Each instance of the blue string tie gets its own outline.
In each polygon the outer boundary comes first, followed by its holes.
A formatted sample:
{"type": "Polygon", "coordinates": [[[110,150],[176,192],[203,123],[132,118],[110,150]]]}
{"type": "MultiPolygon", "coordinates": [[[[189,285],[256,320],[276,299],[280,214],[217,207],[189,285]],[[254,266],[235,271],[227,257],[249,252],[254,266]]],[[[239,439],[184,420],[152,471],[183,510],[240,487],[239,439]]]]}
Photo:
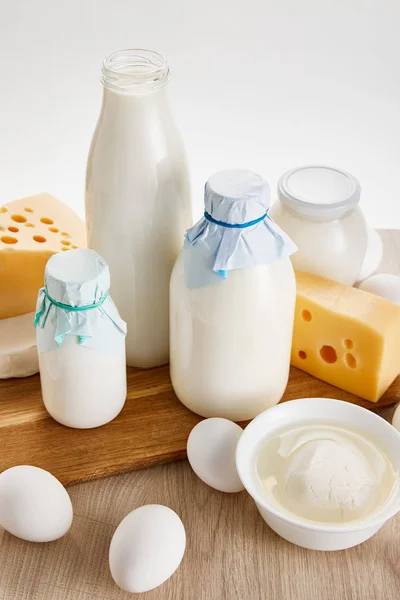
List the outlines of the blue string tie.
{"type": "Polygon", "coordinates": [[[233,224],[221,221],[215,219],[205,210],[204,215],[206,220],[212,223],[226,228],[233,229],[242,229],[250,227],[255,225],[261,222],[268,217],[268,212],[256,219],[245,223],[233,224]]]}
{"type": "MultiPolygon", "coordinates": [[[[46,297],[51,304],[66,311],[71,312],[83,312],[88,310],[95,309],[101,307],[109,296],[109,291],[97,302],[89,305],[79,306],[73,306],[59,302],[54,299],[50,296],[45,288],[43,288],[43,292],[46,297]]],[[[43,315],[45,309],[43,305],[42,310],[37,313],[35,319],[34,324],[35,328],[39,324],[41,316],[43,315]]]]}

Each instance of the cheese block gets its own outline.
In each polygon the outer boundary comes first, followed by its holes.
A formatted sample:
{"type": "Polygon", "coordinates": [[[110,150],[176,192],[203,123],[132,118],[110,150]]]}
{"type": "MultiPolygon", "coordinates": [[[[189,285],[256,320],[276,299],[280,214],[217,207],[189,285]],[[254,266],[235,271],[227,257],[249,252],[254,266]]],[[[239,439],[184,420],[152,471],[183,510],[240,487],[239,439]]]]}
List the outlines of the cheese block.
{"type": "Polygon", "coordinates": [[[28,313],[35,310],[38,289],[42,287],[44,282],[44,268],[50,256],[57,252],[86,246],[86,234],[84,222],[68,207],[50,195],[44,193],[8,203],[0,207],[0,320],[28,313]]]}
{"type": "Polygon", "coordinates": [[[382,298],[364,291],[302,272],[296,272],[297,294],[291,361],[292,365],[320,379],[367,400],[376,402],[388,388],[400,372],[400,307],[382,298]]]}
{"type": "Polygon", "coordinates": [[[24,377],[32,375],[39,371],[37,348],[36,347],[36,334],[34,326],[35,313],[33,312],[21,316],[0,320],[0,379],[4,379],[14,377],[24,377]]]}

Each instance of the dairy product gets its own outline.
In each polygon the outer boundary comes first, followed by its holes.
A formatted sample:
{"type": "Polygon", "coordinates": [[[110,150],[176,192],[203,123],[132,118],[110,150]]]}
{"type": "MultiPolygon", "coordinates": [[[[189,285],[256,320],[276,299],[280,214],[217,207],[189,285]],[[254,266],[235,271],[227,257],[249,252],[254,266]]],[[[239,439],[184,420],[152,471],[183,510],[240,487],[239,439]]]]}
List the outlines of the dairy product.
{"type": "Polygon", "coordinates": [[[49,194],[40,194],[11,202],[0,207],[0,320],[25,314],[35,310],[38,289],[43,285],[45,265],[50,256],[55,253],[73,248],[86,246],[85,224],[71,209],[49,194]]]}
{"type": "Polygon", "coordinates": [[[182,254],[175,265],[171,279],[171,377],[174,389],[181,401],[193,411],[206,417],[222,417],[237,421],[252,418],[267,408],[279,402],[287,385],[289,370],[290,344],[292,335],[295,286],[292,267],[289,259],[248,269],[241,269],[231,272],[227,280],[218,284],[189,290],[184,283],[182,254]]]}
{"type": "Polygon", "coordinates": [[[65,341],[62,348],[39,354],[39,362],[41,378],[42,397],[47,411],[55,420],[64,425],[75,428],[91,428],[100,426],[114,419],[120,412],[124,405],[127,393],[126,386],[126,375],[124,345],[121,343],[119,355],[108,355],[102,352],[86,348],[80,345],[77,339],[69,336],[65,341]]]}
{"type": "Polygon", "coordinates": [[[279,181],[278,188],[279,199],[271,208],[270,213],[273,218],[287,233],[297,245],[299,251],[291,257],[295,270],[305,271],[349,285],[353,285],[360,275],[368,242],[368,230],[362,213],[358,205],[360,198],[360,185],[349,173],[327,167],[311,166],[291,170],[284,174],[279,181]]]}
{"type": "Polygon", "coordinates": [[[311,422],[306,424],[288,427],[277,435],[266,441],[257,458],[257,470],[260,483],[273,502],[300,518],[327,523],[345,523],[366,518],[379,511],[394,491],[397,484],[397,476],[389,459],[373,442],[356,431],[344,426],[327,423],[311,422]]]}
{"type": "Polygon", "coordinates": [[[104,85],[103,105],[92,143],[87,168],[86,209],[89,246],[99,252],[109,264],[112,275],[112,295],[121,315],[128,324],[127,349],[127,362],[129,366],[150,367],[169,362],[169,281],[172,268],[181,247],[184,231],[192,222],[188,177],[184,149],[170,111],[165,88],[169,77],[168,63],[160,55],[146,50],[128,50],[115,53],[104,61],[102,81],[104,85]]]}
{"type": "Polygon", "coordinates": [[[382,240],[378,232],[374,229],[368,227],[368,240],[367,247],[362,266],[358,276],[358,282],[364,281],[376,272],[382,260],[383,252],[383,245],[382,240]]]}
{"type": "Polygon", "coordinates": [[[295,248],[289,239],[265,214],[269,201],[268,184],[255,174],[239,170],[229,170],[214,174],[206,184],[205,200],[206,217],[189,230],[184,248],[176,263],[171,277],[170,366],[172,384],[179,399],[191,410],[206,417],[222,417],[233,420],[251,419],[268,407],[279,402],[287,384],[295,298],[295,282],[292,265],[288,256],[295,248]]]}
{"type": "Polygon", "coordinates": [[[64,425],[76,428],[90,428],[100,426],[116,417],[123,407],[126,397],[125,335],[127,327],[120,317],[109,295],[110,277],[108,266],[98,254],[91,250],[77,250],[66,253],[59,253],[51,258],[46,266],[45,286],[39,293],[36,318],[38,348],[42,395],[46,409],[53,418],[64,425]]]}
{"type": "Polygon", "coordinates": [[[378,296],[306,273],[296,272],[297,296],[291,358],[291,364],[307,372],[316,377],[363,398],[375,402],[380,398],[400,372],[399,356],[400,352],[400,307],[378,296]]]}
{"type": "Polygon", "coordinates": [[[35,313],[28,313],[28,314],[6,319],[0,320],[0,379],[16,377],[24,377],[32,375],[39,371],[38,358],[36,343],[36,335],[34,325],[34,321],[35,313]]]}

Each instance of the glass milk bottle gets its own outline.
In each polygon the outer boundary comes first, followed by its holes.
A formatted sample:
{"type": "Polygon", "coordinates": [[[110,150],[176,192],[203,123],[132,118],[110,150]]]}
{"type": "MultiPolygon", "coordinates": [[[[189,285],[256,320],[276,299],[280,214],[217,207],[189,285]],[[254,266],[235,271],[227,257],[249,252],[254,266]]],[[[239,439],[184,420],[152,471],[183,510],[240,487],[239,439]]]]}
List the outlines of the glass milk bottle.
{"type": "Polygon", "coordinates": [[[43,402],[48,412],[57,421],[64,425],[75,428],[93,428],[104,424],[115,418],[124,406],[127,393],[125,343],[126,327],[109,295],[110,273],[106,262],[93,250],[79,249],[56,254],[49,259],[45,271],[45,286],[39,292],[35,322],[43,402]]]}
{"type": "Polygon", "coordinates": [[[267,408],[278,403],[286,387],[288,379],[296,294],[294,273],[289,256],[297,249],[286,234],[276,226],[267,214],[270,197],[268,184],[257,174],[241,170],[226,170],[217,173],[210,178],[205,187],[205,216],[187,232],[184,247],[174,267],[170,287],[170,370],[173,387],[178,397],[188,408],[205,417],[223,417],[234,420],[249,420],[267,408]]]}
{"type": "Polygon", "coordinates": [[[166,60],[157,53],[147,50],[126,50],[114,53],[103,61],[102,80],[104,87],[103,104],[92,143],[87,166],[86,199],[86,213],[89,246],[99,252],[109,264],[112,274],[112,296],[121,315],[128,324],[127,349],[127,362],[129,366],[152,367],[168,362],[169,356],[169,281],[172,268],[181,246],[183,232],[192,222],[188,176],[183,145],[169,108],[166,86],[169,80],[169,69],[166,60]]]}
{"type": "Polygon", "coordinates": [[[278,200],[271,208],[270,214],[274,219],[290,236],[298,247],[298,252],[291,258],[295,269],[307,272],[348,285],[353,285],[360,276],[368,242],[368,229],[362,213],[358,205],[360,200],[360,185],[352,175],[338,169],[324,166],[308,166],[294,169],[284,174],[278,182],[278,200]]]}

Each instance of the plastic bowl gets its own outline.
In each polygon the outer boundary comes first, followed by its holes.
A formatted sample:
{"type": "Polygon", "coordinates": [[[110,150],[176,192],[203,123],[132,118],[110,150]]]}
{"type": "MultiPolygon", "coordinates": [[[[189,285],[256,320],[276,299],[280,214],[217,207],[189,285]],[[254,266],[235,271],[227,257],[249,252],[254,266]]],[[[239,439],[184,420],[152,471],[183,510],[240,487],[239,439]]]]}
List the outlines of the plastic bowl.
{"type": "Polygon", "coordinates": [[[295,544],[309,549],[329,551],[346,549],[361,543],[373,536],[387,520],[394,516],[400,509],[400,488],[399,484],[400,462],[400,433],[382,418],[366,409],[343,401],[320,398],[307,398],[287,402],[268,409],[250,422],[239,439],[236,452],[236,465],[239,476],[248,493],[252,496],[262,517],[275,532],[285,539],[295,544]],[[256,470],[256,457],[265,440],[287,427],[309,423],[314,421],[345,426],[349,424],[376,444],[388,457],[397,473],[398,483],[396,490],[380,510],[369,518],[345,524],[321,524],[317,522],[306,521],[281,511],[270,499],[259,482],[256,470]]]}

